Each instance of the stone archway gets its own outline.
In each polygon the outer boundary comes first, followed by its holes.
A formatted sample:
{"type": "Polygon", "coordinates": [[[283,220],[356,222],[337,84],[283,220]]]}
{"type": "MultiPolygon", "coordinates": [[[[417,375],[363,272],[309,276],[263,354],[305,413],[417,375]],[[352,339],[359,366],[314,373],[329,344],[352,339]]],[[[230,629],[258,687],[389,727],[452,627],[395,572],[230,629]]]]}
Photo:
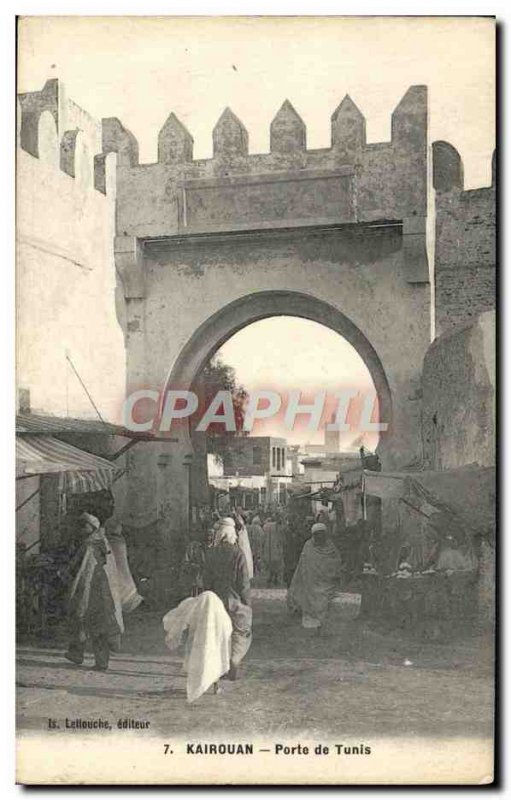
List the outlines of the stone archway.
{"type": "MultiPolygon", "coordinates": [[[[167,378],[165,388],[191,389],[205,364],[226,341],[243,328],[262,319],[277,316],[289,316],[305,318],[319,323],[338,333],[354,347],[368,368],[378,397],[380,420],[390,423],[388,432],[383,432],[380,437],[379,452],[384,453],[387,447],[386,438],[392,439],[392,396],[388,380],[382,363],[375,349],[366,336],[348,317],[332,305],[312,295],[288,290],[275,290],[251,293],[223,306],[199,326],[181,349],[167,378]]],[[[194,455],[194,449],[187,425],[181,426],[179,432],[179,441],[168,455],[163,477],[156,477],[153,486],[157,487],[159,508],[165,516],[165,509],[172,509],[172,514],[167,516],[170,528],[186,529],[188,524],[191,461],[194,455]]],[[[146,460],[145,469],[150,471],[150,465],[146,460]]]]}
{"type": "Polygon", "coordinates": [[[388,381],[380,359],[374,348],[360,329],[346,316],[335,307],[311,295],[299,292],[274,290],[253,293],[228,304],[207,319],[195,332],[181,351],[168,377],[167,386],[176,386],[187,389],[192,386],[196,377],[218,349],[237,332],[247,326],[262,319],[277,316],[291,316],[305,318],[319,323],[338,333],[352,345],[367,366],[374,384],[379,403],[380,418],[391,425],[392,416],[392,399],[388,381]]]}

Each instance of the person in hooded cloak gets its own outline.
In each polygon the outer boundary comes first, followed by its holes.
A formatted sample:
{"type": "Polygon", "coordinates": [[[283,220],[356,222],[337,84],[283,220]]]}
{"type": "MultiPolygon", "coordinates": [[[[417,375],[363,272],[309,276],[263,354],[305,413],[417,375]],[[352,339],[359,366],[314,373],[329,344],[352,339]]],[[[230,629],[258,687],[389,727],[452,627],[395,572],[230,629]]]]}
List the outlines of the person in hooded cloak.
{"type": "Polygon", "coordinates": [[[250,581],[246,559],[238,544],[234,521],[231,517],[221,518],[215,529],[212,547],[207,550],[204,574],[204,589],[214,591],[222,601],[232,623],[233,629],[231,640],[231,662],[228,678],[236,681],[239,665],[250,647],[252,636],[252,610],[250,604],[250,581]]]}
{"type": "Polygon", "coordinates": [[[337,548],[328,538],[326,525],[322,523],[315,523],[312,527],[310,539],[305,543],[296,569],[288,591],[288,606],[291,611],[299,611],[302,615],[302,625],[306,628],[319,628],[326,623],[330,604],[338,587],[341,574],[341,562],[337,548]]]}

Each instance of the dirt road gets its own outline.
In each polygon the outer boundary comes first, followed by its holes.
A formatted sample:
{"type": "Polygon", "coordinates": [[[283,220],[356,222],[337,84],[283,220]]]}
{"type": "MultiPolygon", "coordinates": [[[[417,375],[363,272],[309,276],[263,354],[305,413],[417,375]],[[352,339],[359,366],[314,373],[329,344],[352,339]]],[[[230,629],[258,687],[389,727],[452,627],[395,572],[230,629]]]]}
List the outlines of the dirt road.
{"type": "Polygon", "coordinates": [[[18,648],[18,724],[21,731],[47,731],[49,717],[62,727],[67,719],[108,719],[114,727],[123,719],[147,720],[152,735],[197,735],[212,731],[240,736],[305,734],[315,737],[334,737],[403,736],[489,736],[492,728],[492,664],[488,642],[476,637],[440,645],[424,644],[382,634],[358,620],[346,621],[326,637],[301,628],[298,620],[289,617],[284,602],[266,600],[263,594],[254,600],[254,641],[237,682],[222,681],[222,693],[214,697],[210,692],[192,704],[187,704],[181,658],[166,651],[163,639],[160,614],[145,611],[128,618],[122,652],[114,656],[107,674],[91,671],[92,657],[84,667],[75,667],[63,659],[64,637],[47,647],[24,644],[18,648]]]}

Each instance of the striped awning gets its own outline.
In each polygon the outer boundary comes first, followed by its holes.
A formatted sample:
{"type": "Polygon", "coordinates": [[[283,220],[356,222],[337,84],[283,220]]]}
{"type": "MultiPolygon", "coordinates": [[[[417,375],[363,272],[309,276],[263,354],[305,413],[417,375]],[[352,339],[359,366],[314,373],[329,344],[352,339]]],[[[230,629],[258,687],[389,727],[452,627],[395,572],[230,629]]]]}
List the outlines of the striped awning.
{"type": "Polygon", "coordinates": [[[117,470],[113,464],[105,459],[82,450],[50,436],[38,435],[21,435],[16,438],[16,474],[18,478],[26,476],[56,474],[60,476],[60,488],[64,491],[75,493],[82,493],[109,489],[117,470]]]}

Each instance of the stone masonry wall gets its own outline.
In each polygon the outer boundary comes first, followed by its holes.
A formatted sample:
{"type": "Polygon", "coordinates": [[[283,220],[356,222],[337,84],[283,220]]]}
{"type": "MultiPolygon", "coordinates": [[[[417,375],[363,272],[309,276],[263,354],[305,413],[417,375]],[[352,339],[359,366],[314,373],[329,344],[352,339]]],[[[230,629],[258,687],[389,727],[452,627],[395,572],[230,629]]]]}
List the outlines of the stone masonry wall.
{"type": "Polygon", "coordinates": [[[482,314],[472,323],[447,332],[436,339],[429,348],[425,358],[422,379],[422,393],[423,399],[422,424],[425,464],[426,469],[445,470],[475,463],[482,467],[495,465],[495,410],[496,394],[495,311],[490,311],[482,314]]]}
{"type": "Polygon", "coordinates": [[[491,187],[467,191],[463,191],[463,167],[460,156],[452,146],[444,142],[436,142],[433,146],[433,170],[436,195],[435,295],[436,335],[475,319],[482,312],[496,308],[496,191],[495,168],[491,187]]]}
{"type": "Polygon", "coordinates": [[[17,379],[19,388],[29,389],[31,410],[58,415],[97,418],[89,399],[67,360],[69,356],[106,419],[120,423],[125,390],[125,356],[123,334],[116,316],[116,276],[113,250],[116,188],[116,154],[102,155],[102,125],[66,97],[63,86],[56,80],[49,80],[42,91],[22,94],[18,99],[17,206],[17,379]]]}
{"type": "MultiPolygon", "coordinates": [[[[494,467],[496,458],[495,406],[496,402],[496,373],[495,311],[488,311],[481,314],[470,323],[447,331],[436,339],[429,348],[425,358],[422,379],[423,406],[422,413],[422,428],[425,469],[446,470],[474,463],[482,467],[494,467]]],[[[483,537],[479,545],[478,616],[478,624],[483,628],[491,630],[494,624],[495,598],[495,532],[481,531],[483,537]]]]}

